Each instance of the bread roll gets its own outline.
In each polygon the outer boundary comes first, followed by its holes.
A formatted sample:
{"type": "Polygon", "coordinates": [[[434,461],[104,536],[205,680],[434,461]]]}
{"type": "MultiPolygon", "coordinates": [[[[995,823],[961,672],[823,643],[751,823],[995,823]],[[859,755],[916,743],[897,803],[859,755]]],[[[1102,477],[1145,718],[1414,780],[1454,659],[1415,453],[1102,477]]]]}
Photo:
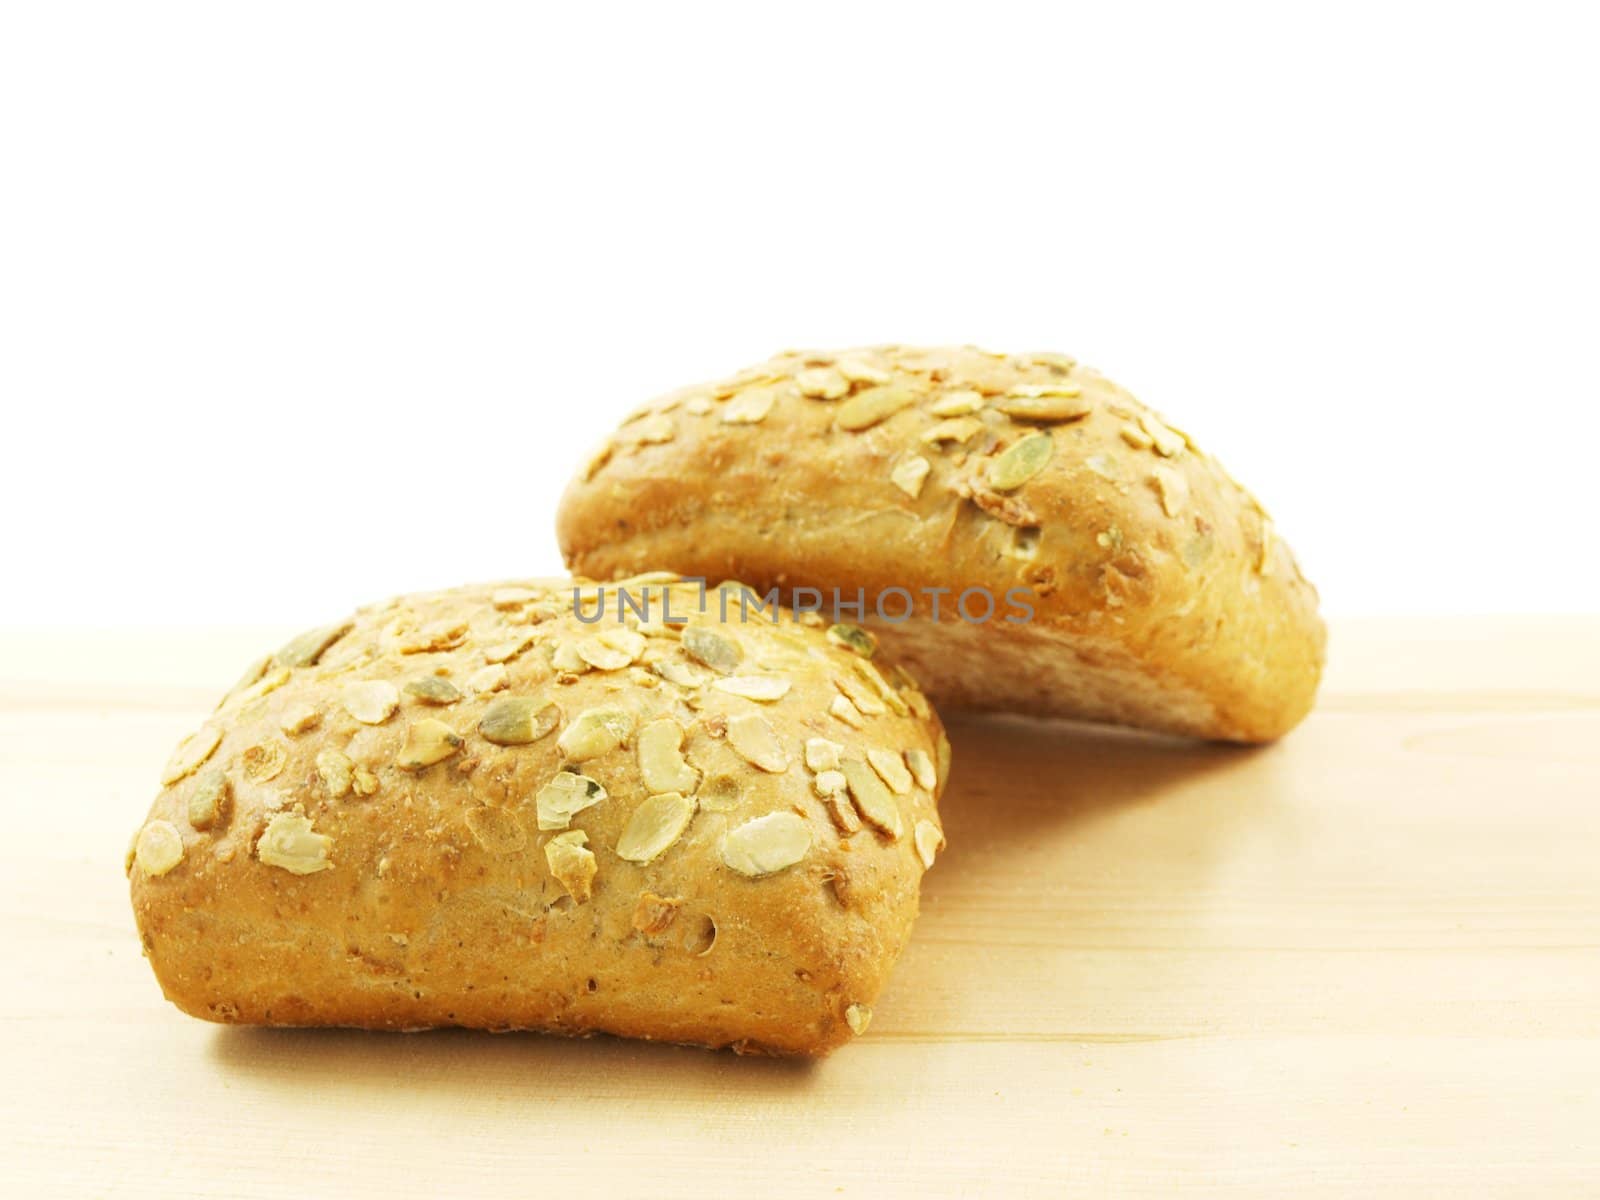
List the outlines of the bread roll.
{"type": "Polygon", "coordinates": [[[1182,432],[1107,379],[1059,355],[999,355],[975,349],[875,348],[842,352],[789,352],[723,381],[673,392],[632,415],[572,482],[561,504],[557,529],[570,566],[597,579],[627,574],[652,564],[714,579],[732,576],[803,606],[863,600],[871,629],[941,707],[1014,710],[1245,742],[1269,741],[1293,727],[1310,708],[1321,672],[1325,637],[1315,593],[1259,503],[1182,432]]]}
{"type": "Polygon", "coordinates": [[[222,1022],[409,1030],[441,1025],[619,1035],[780,1054],[822,1054],[862,1030],[916,915],[920,878],[944,842],[935,806],[949,755],[939,723],[918,691],[859,636],[740,608],[734,587],[711,592],[702,613],[694,588],[631,580],[627,607],[609,587],[599,621],[598,590],[587,586],[578,612],[568,583],[510,583],[400,598],[299,638],[253,667],[202,728],[180,746],[129,856],[133,903],[144,946],[166,996],[189,1014],[222,1022]]]}

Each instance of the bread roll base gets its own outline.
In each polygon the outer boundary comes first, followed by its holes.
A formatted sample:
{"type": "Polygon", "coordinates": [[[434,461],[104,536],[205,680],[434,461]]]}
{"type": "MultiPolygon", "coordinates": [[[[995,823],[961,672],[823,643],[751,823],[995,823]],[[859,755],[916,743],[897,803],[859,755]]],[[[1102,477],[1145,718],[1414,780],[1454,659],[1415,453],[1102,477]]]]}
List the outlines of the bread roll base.
{"type": "Polygon", "coordinates": [[[879,655],[868,662],[812,624],[698,614],[689,590],[674,605],[688,625],[582,623],[571,611],[567,585],[522,581],[397,599],[335,626],[325,650],[313,635],[257,665],[175,758],[129,859],[133,906],[146,953],[166,996],[188,1014],[223,1023],[412,1030],[442,1026],[624,1036],[772,1054],[823,1054],[862,1031],[916,918],[920,880],[941,844],[932,763],[949,761],[939,722],[918,692],[879,655]],[[878,825],[824,795],[808,743],[818,738],[858,765],[873,758],[904,788],[879,795],[878,825]],[[692,815],[677,836],[645,862],[632,857],[647,799],[688,790],[692,815]],[[774,866],[729,852],[730,836],[776,813],[805,839],[774,866]],[[603,798],[547,829],[543,791],[561,771],[600,783],[603,798]],[[595,870],[590,885],[556,869],[549,843],[581,830],[595,870]],[[628,730],[615,741],[581,742],[586,712],[625,710],[628,730]],[[530,712],[559,711],[549,726],[489,719],[493,705],[527,697],[530,712]],[[839,699],[878,680],[856,725],[832,715],[839,699]],[[665,722],[668,756],[648,769],[642,729],[665,722]],[[729,670],[707,667],[694,635],[742,655],[729,670]],[[755,680],[782,690],[762,700],[744,695],[755,680]],[[573,649],[607,665],[572,669],[573,649]],[[595,637],[624,629],[615,649],[595,637]]]}
{"type": "Polygon", "coordinates": [[[1325,636],[1315,593],[1259,503],[1188,437],[1106,378],[1057,355],[1002,355],[964,348],[875,347],[843,352],[792,351],[719,383],[680,389],[632,416],[568,488],[558,514],[558,531],[569,565],[597,579],[629,574],[651,564],[795,596],[808,589],[865,600],[866,620],[939,705],[1103,721],[1205,738],[1261,743],[1283,735],[1309,712],[1321,675],[1325,636]],[[955,603],[970,588],[991,596],[996,615],[984,624],[961,619],[955,603]],[[1006,598],[1019,588],[1028,601],[1030,621],[1006,621],[1006,598]],[[1009,478],[1020,446],[1046,449],[1037,463],[1009,478]],[[890,615],[904,614],[908,594],[912,619],[898,624],[871,618],[883,600],[890,615]],[[942,609],[933,613],[932,589],[942,590],[942,609]]]}

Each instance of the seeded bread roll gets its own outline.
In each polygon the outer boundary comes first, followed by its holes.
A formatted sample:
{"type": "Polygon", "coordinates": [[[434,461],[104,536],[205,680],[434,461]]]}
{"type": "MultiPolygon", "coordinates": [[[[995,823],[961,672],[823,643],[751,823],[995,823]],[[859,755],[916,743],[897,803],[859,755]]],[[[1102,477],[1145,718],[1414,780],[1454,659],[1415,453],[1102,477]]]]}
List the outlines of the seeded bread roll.
{"type": "Polygon", "coordinates": [[[802,605],[865,596],[870,627],[940,707],[1014,710],[1245,742],[1270,741],[1292,728],[1313,704],[1326,638],[1314,591],[1259,503],[1188,437],[1110,381],[1058,354],[1010,356],[975,350],[880,347],[839,353],[788,352],[724,381],[674,392],[634,413],[569,486],[558,515],[559,538],[570,566],[597,579],[626,574],[652,564],[714,579],[731,576],[802,605]]]}
{"type": "Polygon", "coordinates": [[[167,997],[191,1015],[232,1023],[414,1029],[445,1025],[639,1037],[765,1053],[823,1054],[861,1030],[916,917],[920,880],[943,843],[935,802],[948,768],[948,742],[922,695],[859,635],[751,612],[671,586],[670,622],[661,609],[667,576],[629,582],[627,606],[608,587],[601,619],[596,588],[586,587],[580,616],[567,582],[487,586],[401,598],[302,636],[255,666],[166,766],[162,790],[129,853],[133,905],[146,952],[167,997]]]}

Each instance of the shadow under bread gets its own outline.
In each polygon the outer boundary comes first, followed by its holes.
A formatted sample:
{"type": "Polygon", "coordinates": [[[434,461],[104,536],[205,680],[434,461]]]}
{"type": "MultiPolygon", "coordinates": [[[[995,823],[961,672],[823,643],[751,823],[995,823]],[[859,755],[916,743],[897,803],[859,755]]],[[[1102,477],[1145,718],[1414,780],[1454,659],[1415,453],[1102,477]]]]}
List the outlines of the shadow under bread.
{"type": "Polygon", "coordinates": [[[1275,769],[1276,749],[1198,741],[1049,719],[960,715],[947,722],[954,764],[940,810],[949,845],[924,879],[917,930],[876,1009],[874,1035],[933,1041],[1137,1041],[1203,1030],[1209,1003],[1184,972],[1185,954],[1203,953],[1226,917],[1228,858],[1256,838],[1276,836],[1287,779],[1275,769]]]}
{"type": "Polygon", "coordinates": [[[402,1087],[412,1092],[448,1096],[489,1091],[526,1099],[549,1097],[570,1110],[592,1109],[598,1119],[643,1096],[674,1097],[683,1105],[728,1089],[745,1098],[786,1095],[806,1089],[816,1077],[817,1059],[767,1058],[599,1035],[577,1038],[520,1032],[498,1033],[460,1029],[440,1029],[404,1034],[333,1028],[300,1029],[229,1026],[215,1030],[208,1052],[222,1067],[287,1095],[303,1095],[307,1086],[346,1094],[386,1093],[402,1087]]]}

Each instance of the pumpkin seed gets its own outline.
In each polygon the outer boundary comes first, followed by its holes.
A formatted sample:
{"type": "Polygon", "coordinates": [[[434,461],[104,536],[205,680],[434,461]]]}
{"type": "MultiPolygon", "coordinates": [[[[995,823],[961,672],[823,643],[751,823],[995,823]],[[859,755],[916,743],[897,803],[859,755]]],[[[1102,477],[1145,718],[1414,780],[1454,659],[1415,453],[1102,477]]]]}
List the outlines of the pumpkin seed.
{"type": "Polygon", "coordinates": [[[991,462],[987,474],[988,484],[994,490],[1003,492],[1017,489],[1041,471],[1052,457],[1054,444],[1050,435],[1042,432],[1029,434],[1020,439],[991,462]]]}
{"type": "Polygon", "coordinates": [[[832,625],[827,631],[826,636],[829,641],[852,651],[869,660],[877,650],[877,640],[872,634],[858,626],[840,623],[832,625]]]}
{"type": "Polygon", "coordinates": [[[455,703],[462,699],[462,693],[448,679],[435,675],[423,675],[408,681],[404,688],[405,692],[425,704],[438,705],[447,705],[455,703]]]}
{"type": "Polygon", "coordinates": [[[231,786],[226,776],[220,768],[212,768],[200,776],[188,801],[187,812],[189,823],[196,830],[210,829],[222,815],[231,795],[231,786]]]}
{"type": "Polygon", "coordinates": [[[327,650],[353,628],[352,621],[340,624],[323,627],[305,632],[293,639],[279,650],[274,657],[281,666],[291,668],[314,666],[327,650]]]}
{"type": "Polygon", "coordinates": [[[702,626],[692,626],[684,630],[681,641],[686,652],[697,661],[722,674],[731,673],[743,658],[744,652],[737,642],[702,626]]]}
{"type": "Polygon", "coordinates": [[[583,775],[561,770],[536,795],[537,826],[542,830],[568,829],[573,816],[607,799],[607,791],[598,781],[583,775]]]}
{"type": "Polygon", "coordinates": [[[540,740],[554,730],[559,723],[562,713],[554,703],[542,703],[538,697],[511,696],[497,699],[488,706],[479,722],[479,732],[487,740],[495,744],[505,746],[528,744],[540,740]]]}
{"type": "Polygon", "coordinates": [[[463,743],[462,737],[447,725],[435,718],[428,717],[412,722],[408,728],[405,742],[394,763],[402,770],[417,771],[442,761],[457,753],[463,743]]]}

